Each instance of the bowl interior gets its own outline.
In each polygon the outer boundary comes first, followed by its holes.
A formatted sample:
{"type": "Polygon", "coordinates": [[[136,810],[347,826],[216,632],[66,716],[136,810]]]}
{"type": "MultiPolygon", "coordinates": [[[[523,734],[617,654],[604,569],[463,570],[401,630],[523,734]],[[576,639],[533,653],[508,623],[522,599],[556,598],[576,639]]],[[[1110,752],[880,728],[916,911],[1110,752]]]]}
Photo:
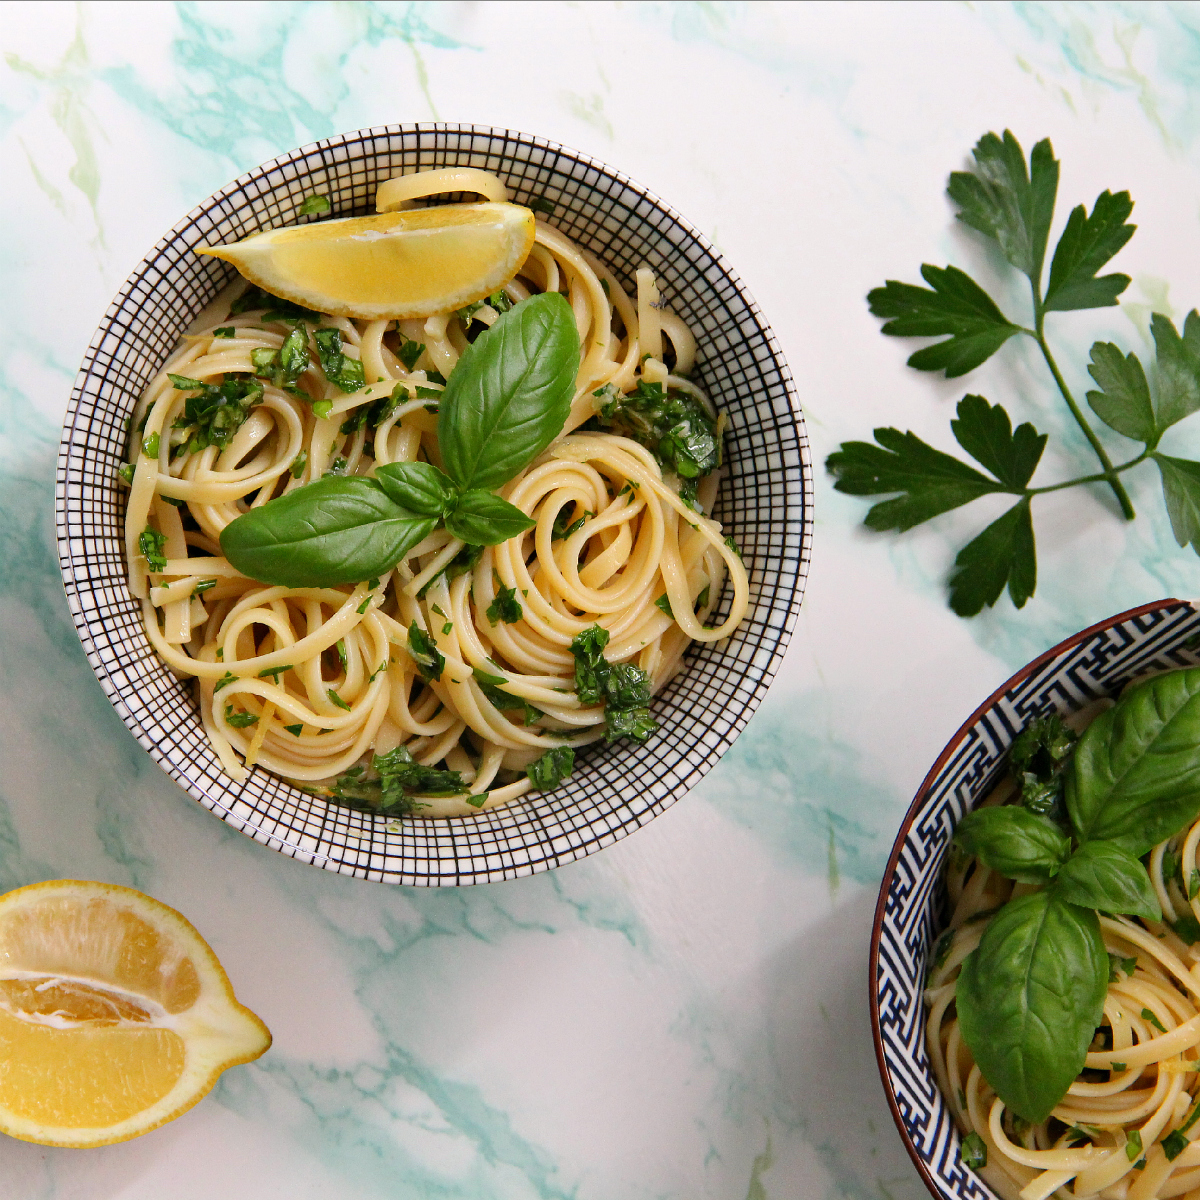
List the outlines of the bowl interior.
{"type": "Polygon", "coordinates": [[[876,1049],[885,1090],[896,1122],[915,1164],[935,1197],[986,1200],[995,1193],[961,1161],[959,1134],[931,1069],[925,1046],[925,1015],[922,995],[929,951],[945,920],[942,868],[955,825],[997,782],[1013,738],[1037,716],[1077,711],[1098,698],[1115,697],[1136,676],[1200,664],[1200,609],[1189,602],[1166,600],[1118,615],[1067,640],[1018,672],[963,725],[931,769],[902,824],[883,879],[871,943],[871,999],[876,1049]]]}
{"type": "Polygon", "coordinates": [[[57,510],[60,557],[67,596],[85,651],[104,690],[135,737],[182,787],[222,819],[275,849],[327,869],[375,880],[412,884],[463,884],[511,878],[554,867],[596,851],[644,824],[695,785],[744,727],[782,659],[801,599],[811,538],[812,478],[806,439],[790,374],[767,324],[727,263],[667,205],[605,165],[537,137],[475,126],[393,126],[351,133],[296,150],[243,176],[196,208],[154,247],[114,299],[88,350],[69,403],[58,464],[57,510]],[[686,668],[654,704],[660,728],[644,746],[618,745],[587,753],[565,786],[465,818],[392,822],[324,803],[257,767],[244,785],[225,777],[202,731],[190,683],[177,680],[157,658],[143,633],[140,610],[126,590],[122,532],[124,499],[115,474],[123,460],[127,419],[142,392],[196,316],[228,282],[233,268],[192,252],[195,245],[234,240],[273,225],[293,223],[305,195],[327,194],[335,217],[371,211],[376,186],[394,174],[450,165],[473,165],[504,177],[516,202],[554,209],[547,219],[629,281],[642,264],[657,271],[667,303],[692,326],[700,350],[695,378],[729,419],[718,515],[741,549],[750,572],[751,611],[733,638],[691,649],[686,668]]]}

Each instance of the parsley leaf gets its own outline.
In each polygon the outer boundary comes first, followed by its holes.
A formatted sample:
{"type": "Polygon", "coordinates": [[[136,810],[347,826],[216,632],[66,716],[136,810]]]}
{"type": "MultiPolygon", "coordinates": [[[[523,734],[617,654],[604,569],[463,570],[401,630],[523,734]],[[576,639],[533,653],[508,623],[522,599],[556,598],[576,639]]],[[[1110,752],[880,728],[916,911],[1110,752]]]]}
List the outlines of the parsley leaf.
{"type": "Polygon", "coordinates": [[[1101,390],[1086,392],[1089,405],[1108,426],[1123,436],[1155,446],[1161,436],[1145,373],[1139,360],[1135,354],[1124,355],[1115,344],[1097,342],[1092,347],[1088,371],[1101,390]]]}
{"type": "Polygon", "coordinates": [[[952,266],[940,269],[925,263],[921,268],[921,276],[932,286],[928,289],[892,280],[867,294],[871,314],[888,319],[881,330],[885,335],[901,337],[922,337],[950,335],[948,339],[917,351],[907,360],[909,366],[926,371],[944,370],[947,378],[958,377],[978,367],[1022,329],[1009,321],[983,289],[962,271],[952,266]]]}
{"type": "Polygon", "coordinates": [[[1155,451],[1152,456],[1160,471],[1165,504],[1176,541],[1182,548],[1190,544],[1196,552],[1200,554],[1200,463],[1165,455],[1155,451]]]}
{"type": "Polygon", "coordinates": [[[1031,423],[1023,423],[1013,432],[1008,414],[1001,405],[991,406],[981,395],[966,395],[957,406],[958,418],[950,423],[952,430],[961,447],[997,478],[1009,490],[1018,492],[1025,488],[1033,474],[1043,453],[1048,435],[1038,433],[1031,423]]]}
{"type": "Polygon", "coordinates": [[[490,623],[494,625],[501,621],[507,624],[512,624],[522,620],[523,614],[522,604],[516,598],[516,589],[501,586],[498,590],[494,600],[487,608],[486,614],[490,623]]]}
{"type": "Polygon", "coordinates": [[[863,442],[847,442],[826,460],[827,469],[836,477],[835,490],[852,495],[876,495],[899,492],[903,494],[871,507],[864,521],[870,529],[904,531],[986,494],[1008,490],[1003,484],[988,478],[964,462],[931,447],[911,432],[904,433],[892,427],[874,430],[876,445],[863,442]]]}
{"type": "Polygon", "coordinates": [[[1064,311],[1113,306],[1131,281],[1128,275],[1112,274],[1097,278],[1095,273],[1125,246],[1137,227],[1125,223],[1134,206],[1127,190],[1114,195],[1106,190],[1096,199],[1090,218],[1082,204],[1073,209],[1055,250],[1044,305],[1045,311],[1064,311]]]}
{"type": "Polygon", "coordinates": [[[541,791],[550,791],[572,774],[574,763],[574,751],[570,746],[552,748],[527,766],[526,773],[535,788],[541,791]]]}
{"type": "Polygon", "coordinates": [[[974,616],[985,606],[993,606],[1006,586],[1015,607],[1022,608],[1036,588],[1036,553],[1029,498],[1024,497],[1007,512],[991,524],[958,553],[950,580],[950,606],[959,616],[974,616]]]}
{"type": "Polygon", "coordinates": [[[1158,393],[1156,413],[1158,429],[1164,430],[1200,409],[1200,315],[1194,310],[1186,317],[1182,338],[1169,318],[1155,313],[1151,319],[1151,331],[1155,340],[1158,393]]]}
{"type": "Polygon", "coordinates": [[[1002,139],[992,132],[984,135],[974,148],[975,170],[952,173],[947,191],[960,209],[958,219],[997,242],[1009,262],[1033,281],[1041,278],[1048,237],[1053,216],[1060,169],[1048,138],[1037,143],[1031,152],[1028,170],[1022,149],[1012,133],[1006,130],[1002,139]]]}

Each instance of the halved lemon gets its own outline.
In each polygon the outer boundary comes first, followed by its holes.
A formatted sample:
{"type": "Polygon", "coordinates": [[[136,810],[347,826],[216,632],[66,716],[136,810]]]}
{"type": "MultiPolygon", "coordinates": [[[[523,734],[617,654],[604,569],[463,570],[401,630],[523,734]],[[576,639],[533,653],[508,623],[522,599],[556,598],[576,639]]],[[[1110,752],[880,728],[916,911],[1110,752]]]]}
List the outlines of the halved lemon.
{"type": "Polygon", "coordinates": [[[121,1141],[143,1134],[180,1115],[205,1095],[225,1068],[258,1058],[272,1042],[264,1022],[236,1001],[228,976],[203,938],[181,914],[136,890],[102,883],[60,880],[26,886],[0,897],[0,1131],[24,1140],[55,1146],[90,1147],[121,1141]]]}
{"type": "Polygon", "coordinates": [[[495,292],[512,279],[532,249],[535,232],[533,211],[521,206],[496,202],[450,205],[326,221],[269,230],[224,247],[196,247],[199,253],[214,255],[234,264],[243,276],[272,294],[324,313],[363,319],[424,317],[462,307],[495,292]]]}

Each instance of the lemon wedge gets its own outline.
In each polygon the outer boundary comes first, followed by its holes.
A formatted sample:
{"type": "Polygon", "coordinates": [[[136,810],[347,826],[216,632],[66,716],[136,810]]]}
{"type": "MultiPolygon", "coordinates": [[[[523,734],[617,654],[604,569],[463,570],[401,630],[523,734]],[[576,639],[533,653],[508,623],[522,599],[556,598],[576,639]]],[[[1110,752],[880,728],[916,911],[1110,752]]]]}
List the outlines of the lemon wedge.
{"type": "Polygon", "coordinates": [[[55,1146],[90,1147],[121,1141],[143,1134],[180,1115],[206,1094],[226,1067],[256,1059],[271,1045],[271,1035],[259,1018],[237,1002],[225,971],[198,932],[180,913],[135,890],[101,883],[61,880],[25,886],[0,897],[0,1131],[24,1140],[55,1146]]]}
{"type": "Polygon", "coordinates": [[[227,246],[197,248],[198,253],[214,255],[234,264],[242,275],[269,293],[323,313],[361,319],[425,317],[459,308],[495,292],[512,279],[532,249],[535,232],[533,211],[521,206],[497,202],[449,205],[341,219],[268,230],[227,246]]]}

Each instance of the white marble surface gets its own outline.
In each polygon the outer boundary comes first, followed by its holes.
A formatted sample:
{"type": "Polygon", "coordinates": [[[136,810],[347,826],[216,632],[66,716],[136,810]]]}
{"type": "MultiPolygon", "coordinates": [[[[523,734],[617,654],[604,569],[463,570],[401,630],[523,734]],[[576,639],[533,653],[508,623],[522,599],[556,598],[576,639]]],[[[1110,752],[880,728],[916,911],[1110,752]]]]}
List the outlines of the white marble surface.
{"type": "MultiPolygon", "coordinates": [[[[1106,187],[1132,190],[1140,230],[1116,264],[1135,279],[1119,309],[1059,317],[1054,332],[1070,383],[1083,391],[1087,346],[1102,335],[1141,351],[1152,309],[1181,317],[1200,300],[1200,10],[1195,5],[483,3],[4,4],[0,5],[0,263],[0,890],[50,876],[93,878],[136,886],[183,910],[213,944],[241,995],[276,1034],[267,1057],[227,1074],[210,1098],[172,1125],[132,1143],[81,1153],[0,1140],[0,1192],[6,1200],[374,1197],[578,1200],[777,1200],[784,1197],[917,1198],[923,1193],[881,1099],[867,1023],[866,946],[876,886],[898,822],[926,769],[960,721],[1016,667],[1078,628],[1141,601],[1200,592],[1200,561],[1174,547],[1152,469],[1130,480],[1140,520],[1122,526],[1104,493],[1064,492],[1035,511],[1041,572],[1034,600],[962,622],[946,609],[944,581],[955,551],[997,513],[984,501],[898,539],[863,531],[864,502],[835,493],[818,466],[816,543],[808,593],[785,668],[745,735],[700,789],[635,836],[583,863],[512,884],[428,893],[356,883],[277,856],[212,819],[159,772],[110,710],[80,651],[58,581],[51,490],[59,423],[79,359],[109,299],[137,260],[188,208],[241,171],[281,151],[338,131],[404,120],[472,121],[536,132],[605,159],[666,198],[726,252],[771,320],[797,378],[818,465],[841,442],[893,423],[951,449],[947,420],[964,391],[980,392],[1055,435],[1043,472],[1089,466],[1085,447],[1026,350],[1014,346],[963,382],[934,379],[903,367],[912,346],[881,337],[863,296],[886,278],[915,279],[920,262],[953,262],[992,280],[994,264],[972,234],[955,227],[942,188],[982,132],[1011,127],[1025,145],[1049,135],[1063,163],[1058,220],[1106,187]]],[[[1187,454],[1199,439],[1183,426],[1167,451],[1187,454]]]]}

